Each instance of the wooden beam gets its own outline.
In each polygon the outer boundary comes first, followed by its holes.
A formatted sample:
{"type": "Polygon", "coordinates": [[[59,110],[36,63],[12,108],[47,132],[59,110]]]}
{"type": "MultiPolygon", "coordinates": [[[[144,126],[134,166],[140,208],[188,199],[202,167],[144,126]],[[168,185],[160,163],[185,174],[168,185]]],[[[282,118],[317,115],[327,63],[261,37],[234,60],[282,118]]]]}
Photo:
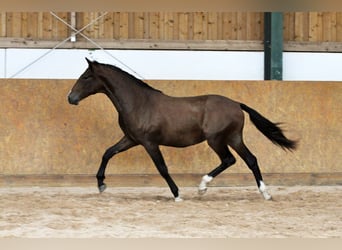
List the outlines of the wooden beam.
{"type": "Polygon", "coordinates": [[[284,43],[284,47],[283,50],[287,52],[334,52],[341,53],[342,51],[342,43],[340,42],[303,42],[289,41],[284,43]]]}
{"type": "MultiPolygon", "coordinates": [[[[228,40],[201,40],[195,41],[191,40],[173,41],[164,41],[156,39],[124,39],[120,40],[104,39],[94,39],[94,41],[106,49],[140,49],[163,50],[202,50],[225,51],[263,51],[263,42],[258,40],[254,41],[228,40]]],[[[289,41],[283,43],[283,51],[288,52],[342,52],[342,42],[325,42],[293,41],[289,41]]],[[[34,48],[49,49],[54,47],[60,41],[52,40],[36,40],[21,38],[0,38],[0,48],[34,48]]],[[[59,47],[65,49],[95,49],[94,45],[89,42],[76,40],[78,41],[74,43],[68,42],[59,47]]]]}
{"type": "MultiPolygon", "coordinates": [[[[263,46],[262,41],[250,41],[228,40],[181,40],[183,41],[169,40],[163,41],[159,40],[143,39],[124,39],[120,40],[104,39],[94,39],[92,40],[105,49],[140,49],[163,50],[204,50],[227,51],[263,51],[263,46]]],[[[0,38],[0,48],[43,48],[47,49],[52,48],[60,41],[42,40],[34,40],[22,38],[0,38]]],[[[91,42],[77,40],[77,42],[66,42],[58,48],[71,49],[92,49],[97,48],[91,42]]]]}

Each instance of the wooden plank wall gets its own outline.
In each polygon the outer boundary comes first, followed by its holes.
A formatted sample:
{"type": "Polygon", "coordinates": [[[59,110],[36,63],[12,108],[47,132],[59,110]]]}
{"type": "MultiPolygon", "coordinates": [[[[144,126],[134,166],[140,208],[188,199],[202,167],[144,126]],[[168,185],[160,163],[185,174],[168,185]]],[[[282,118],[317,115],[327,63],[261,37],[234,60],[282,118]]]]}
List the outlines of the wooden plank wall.
{"type": "MultiPolygon", "coordinates": [[[[263,13],[257,12],[196,12],[192,13],[166,12],[136,12],[132,13],[120,12],[110,12],[105,17],[95,24],[85,30],[85,34],[91,38],[96,39],[146,39],[169,40],[263,40],[263,13]]],[[[295,13],[284,13],[284,41],[290,41],[336,42],[342,42],[342,12],[297,12],[295,13]]],[[[0,37],[12,37],[45,40],[60,40],[65,38],[70,35],[70,31],[63,23],[59,21],[47,12],[16,12],[10,13],[0,12],[0,37]]],[[[100,12],[80,12],[76,14],[77,22],[77,28],[80,29],[101,14],[100,12]]],[[[66,12],[58,12],[57,15],[70,24],[70,13],[66,12]]]]}
{"type": "MultiPolygon", "coordinates": [[[[7,79],[0,82],[0,112],[1,116],[0,131],[0,185],[80,185],[96,185],[95,177],[102,155],[107,147],[111,146],[123,136],[117,122],[117,114],[109,100],[103,95],[94,95],[84,100],[77,106],[68,105],[66,97],[75,80],[33,80],[7,79]]],[[[340,82],[291,82],[265,81],[147,81],[153,86],[170,95],[177,96],[187,96],[211,93],[223,95],[245,103],[254,108],[273,121],[282,122],[288,136],[300,140],[298,151],[287,153],[267,140],[250,122],[247,114],[244,135],[245,143],[257,157],[266,182],[273,185],[320,184],[342,184],[342,158],[338,157],[342,140],[341,132],[342,86],[340,82]]],[[[116,156],[111,160],[107,169],[108,176],[106,180],[110,186],[151,185],[166,186],[147,154],[142,147],[136,147],[116,156]]],[[[219,159],[205,142],[194,146],[182,149],[161,147],[170,172],[181,186],[197,185],[202,175],[208,172],[219,164],[219,159]]],[[[252,173],[238,156],[237,163],[214,181],[211,185],[255,185],[252,173]]]]}
{"type": "MultiPolygon", "coordinates": [[[[25,38],[29,39],[46,40],[62,40],[69,36],[70,32],[67,27],[63,23],[59,21],[48,12],[16,12],[6,13],[2,12],[0,15],[0,25],[1,29],[0,33],[2,37],[25,38]]],[[[61,13],[56,13],[58,16],[69,23],[70,14],[66,12],[61,13]]]]}
{"type": "MultiPolygon", "coordinates": [[[[86,29],[84,33],[88,36],[94,39],[150,39],[173,40],[261,40],[263,36],[263,13],[247,13],[243,12],[225,13],[216,13],[203,12],[187,13],[165,12],[139,12],[129,13],[123,12],[119,13],[115,12],[109,12],[103,19],[86,29]]],[[[71,32],[68,28],[49,13],[45,12],[41,12],[27,13],[23,12],[15,13],[3,13],[0,13],[0,33],[2,37],[16,37],[46,40],[47,39],[63,39],[71,32]]],[[[77,14],[77,27],[79,30],[101,14],[100,12],[81,12],[77,14]]],[[[55,14],[70,24],[70,13],[63,12],[55,14]]]]}
{"type": "Polygon", "coordinates": [[[305,41],[318,42],[342,42],[342,12],[299,12],[297,13],[284,13],[284,41],[300,41],[307,42],[305,41]]]}

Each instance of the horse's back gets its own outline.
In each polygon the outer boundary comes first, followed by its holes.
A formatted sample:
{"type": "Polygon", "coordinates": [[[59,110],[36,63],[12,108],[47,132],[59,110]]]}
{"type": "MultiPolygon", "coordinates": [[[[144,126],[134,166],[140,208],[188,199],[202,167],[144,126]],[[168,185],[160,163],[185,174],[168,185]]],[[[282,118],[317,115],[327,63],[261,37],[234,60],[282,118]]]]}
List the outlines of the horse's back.
{"type": "Polygon", "coordinates": [[[191,121],[199,123],[203,130],[210,125],[211,128],[216,127],[216,131],[220,129],[217,127],[224,127],[229,126],[233,123],[243,125],[244,115],[240,106],[240,103],[233,100],[227,97],[219,95],[211,95],[206,95],[187,97],[171,97],[170,101],[168,104],[169,108],[166,108],[167,112],[164,113],[165,116],[171,118],[173,125],[175,121],[181,122],[179,121],[181,120],[189,122],[188,119],[182,119],[182,117],[186,117],[191,118],[191,121]]]}

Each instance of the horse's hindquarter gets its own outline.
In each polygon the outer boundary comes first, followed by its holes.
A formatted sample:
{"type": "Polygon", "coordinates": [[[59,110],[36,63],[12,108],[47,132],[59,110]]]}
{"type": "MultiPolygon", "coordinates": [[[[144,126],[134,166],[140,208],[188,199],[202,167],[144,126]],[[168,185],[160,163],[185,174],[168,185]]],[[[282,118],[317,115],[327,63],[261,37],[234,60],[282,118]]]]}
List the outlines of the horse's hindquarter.
{"type": "Polygon", "coordinates": [[[240,132],[243,126],[244,122],[244,115],[240,107],[239,103],[225,97],[217,95],[212,95],[208,97],[205,109],[205,114],[203,122],[203,130],[205,131],[206,137],[210,137],[212,135],[216,135],[222,132],[227,133],[229,129],[233,132],[240,132]]]}

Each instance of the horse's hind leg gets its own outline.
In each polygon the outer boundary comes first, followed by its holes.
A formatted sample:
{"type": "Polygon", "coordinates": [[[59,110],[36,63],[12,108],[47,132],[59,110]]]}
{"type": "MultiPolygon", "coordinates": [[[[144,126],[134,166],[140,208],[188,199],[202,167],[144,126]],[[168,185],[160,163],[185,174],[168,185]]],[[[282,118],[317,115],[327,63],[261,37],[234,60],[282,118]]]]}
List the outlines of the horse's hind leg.
{"type": "Polygon", "coordinates": [[[204,194],[207,190],[207,183],[208,183],[215,177],[221,173],[236,162],[235,158],[229,150],[227,146],[219,144],[214,141],[212,141],[208,140],[208,143],[211,148],[216,152],[219,157],[221,161],[221,164],[206,175],[204,176],[203,177],[198,189],[199,193],[200,194],[204,194]]]}
{"type": "Polygon", "coordinates": [[[257,162],[257,158],[253,155],[245,145],[242,140],[237,143],[235,143],[231,145],[233,148],[246,163],[253,173],[258,186],[260,192],[266,200],[270,200],[272,198],[270,194],[266,191],[266,186],[263,181],[261,173],[257,162]]]}

